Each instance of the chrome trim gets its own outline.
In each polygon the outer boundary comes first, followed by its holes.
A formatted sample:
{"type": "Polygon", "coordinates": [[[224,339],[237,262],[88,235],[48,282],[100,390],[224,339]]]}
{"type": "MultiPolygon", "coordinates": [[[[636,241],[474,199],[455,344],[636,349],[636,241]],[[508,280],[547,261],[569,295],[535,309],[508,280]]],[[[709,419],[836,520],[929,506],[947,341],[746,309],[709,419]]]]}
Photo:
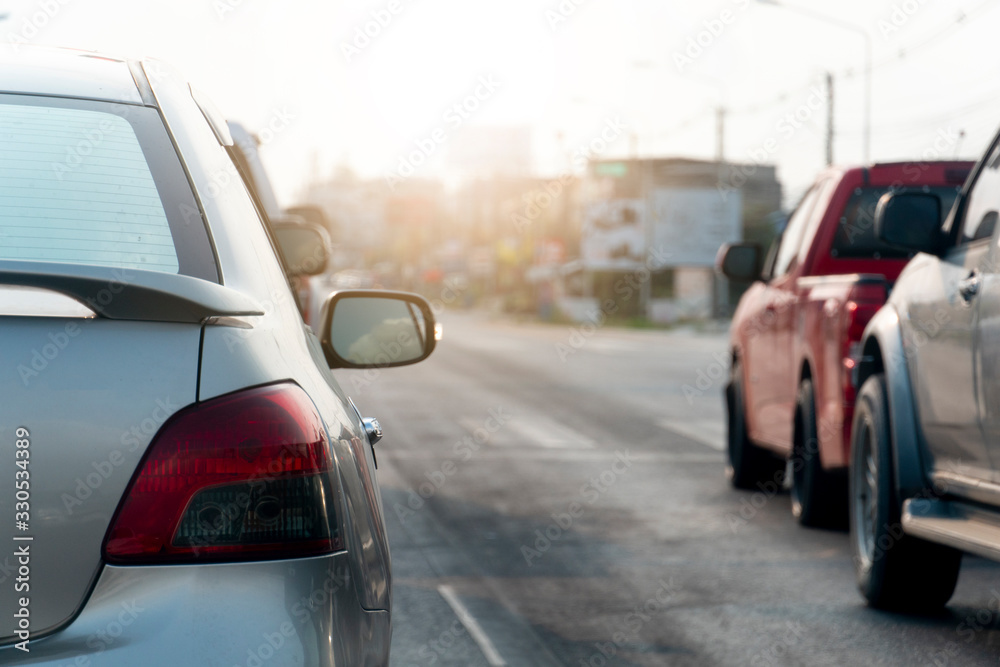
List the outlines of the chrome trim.
{"type": "Polygon", "coordinates": [[[0,285],[0,316],[75,318],[91,319],[97,316],[96,312],[76,299],[55,291],[43,288],[8,285],[0,285]]]}
{"type": "Polygon", "coordinates": [[[1000,505],[1000,485],[988,481],[972,478],[959,473],[944,471],[936,471],[931,474],[935,489],[943,489],[944,493],[963,497],[978,502],[994,505],[1000,505]]]}
{"type": "Polygon", "coordinates": [[[383,432],[377,419],[373,418],[364,418],[361,414],[352,398],[347,398],[350,404],[358,418],[361,422],[372,447],[383,437],[383,432]]]}
{"type": "Polygon", "coordinates": [[[362,420],[371,445],[374,445],[382,439],[383,433],[381,426],[376,418],[366,418],[362,420]]]}
{"type": "Polygon", "coordinates": [[[823,276],[806,276],[797,278],[795,282],[797,287],[817,287],[832,284],[836,285],[848,283],[872,283],[887,282],[883,276],[878,274],[857,273],[850,274],[823,276]]]}
{"type": "Polygon", "coordinates": [[[1000,515],[958,502],[926,499],[909,499],[904,502],[901,521],[904,532],[912,536],[943,544],[993,560],[1000,560],[1000,515]]]}

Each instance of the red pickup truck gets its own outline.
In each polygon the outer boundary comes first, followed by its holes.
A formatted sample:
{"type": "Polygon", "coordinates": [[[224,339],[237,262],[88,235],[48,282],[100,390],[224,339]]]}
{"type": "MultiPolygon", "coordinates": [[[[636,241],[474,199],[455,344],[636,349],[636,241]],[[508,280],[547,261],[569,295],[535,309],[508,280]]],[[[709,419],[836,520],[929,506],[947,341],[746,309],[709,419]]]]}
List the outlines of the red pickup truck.
{"type": "Polygon", "coordinates": [[[913,190],[938,194],[946,214],[974,164],[957,160],[880,164],[868,167],[832,168],[822,172],[791,215],[784,230],[765,257],[758,245],[734,243],[719,250],[719,269],[733,281],[754,282],[741,299],[733,318],[730,337],[731,371],[725,394],[728,412],[728,478],[738,488],[763,490],[771,494],[784,483],[790,490],[793,512],[801,524],[811,526],[846,525],[846,481],[855,390],[852,371],[860,359],[859,341],[867,323],[888,298],[888,292],[910,256],[879,241],[874,228],[875,207],[884,193],[913,190]]]}

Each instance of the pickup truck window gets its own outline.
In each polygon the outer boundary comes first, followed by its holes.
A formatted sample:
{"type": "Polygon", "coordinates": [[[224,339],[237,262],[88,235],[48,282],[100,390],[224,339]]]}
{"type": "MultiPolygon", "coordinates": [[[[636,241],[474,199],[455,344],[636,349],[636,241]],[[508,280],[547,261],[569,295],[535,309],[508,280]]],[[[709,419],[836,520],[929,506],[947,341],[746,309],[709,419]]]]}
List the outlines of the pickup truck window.
{"type": "Polygon", "coordinates": [[[965,206],[960,243],[970,243],[991,238],[995,229],[1000,205],[1000,171],[997,167],[997,160],[993,159],[980,173],[968,197],[968,201],[965,206]]]}
{"type": "Polygon", "coordinates": [[[792,214],[781,237],[776,256],[772,275],[777,278],[787,273],[793,260],[797,255],[806,229],[816,202],[822,189],[822,185],[818,184],[812,187],[804,196],[792,214]]]}
{"type": "MultiPolygon", "coordinates": [[[[831,256],[844,259],[887,259],[892,258],[899,259],[909,257],[909,252],[885,244],[877,238],[874,223],[875,210],[879,200],[890,188],[856,188],[844,209],[841,216],[839,225],[831,247],[831,256]]],[[[948,186],[928,187],[929,192],[940,196],[942,215],[946,215],[957,197],[960,187],[948,186]]]]}

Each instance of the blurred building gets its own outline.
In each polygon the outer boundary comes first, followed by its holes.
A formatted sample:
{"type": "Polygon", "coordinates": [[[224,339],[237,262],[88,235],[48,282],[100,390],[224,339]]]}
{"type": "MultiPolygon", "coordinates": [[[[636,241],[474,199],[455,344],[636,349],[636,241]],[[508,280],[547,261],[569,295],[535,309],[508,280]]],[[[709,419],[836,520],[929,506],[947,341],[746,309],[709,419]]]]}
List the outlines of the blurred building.
{"type": "Polygon", "coordinates": [[[310,184],[300,196],[300,203],[320,206],[331,222],[331,232],[336,249],[331,263],[336,270],[365,268],[365,253],[380,244],[385,235],[385,197],[387,189],[384,180],[362,180],[346,169],[342,169],[329,179],[310,184]]]}
{"type": "Polygon", "coordinates": [[[449,142],[447,157],[449,166],[457,173],[462,174],[464,179],[471,179],[523,177],[531,172],[533,159],[531,130],[526,127],[497,127],[473,125],[464,125],[456,131],[454,139],[449,142]]]}
{"type": "Polygon", "coordinates": [[[469,250],[469,276],[475,293],[499,297],[507,310],[535,310],[537,303],[536,287],[538,274],[554,271],[578,253],[580,234],[579,180],[575,177],[547,178],[496,175],[492,177],[468,181],[455,192],[451,199],[454,232],[469,250]]]}
{"type": "MultiPolygon", "coordinates": [[[[454,272],[456,250],[448,243],[450,222],[447,210],[444,186],[440,181],[412,178],[399,184],[385,195],[385,235],[381,241],[380,252],[371,258],[376,261],[394,265],[403,286],[414,289],[429,276],[454,272]]],[[[435,276],[430,282],[439,282],[435,276]]]]}
{"type": "Polygon", "coordinates": [[[780,209],[782,191],[773,166],[674,159],[594,160],[582,177],[567,174],[549,179],[514,173],[468,178],[450,191],[437,181],[409,178],[389,187],[383,179],[362,180],[345,171],[328,180],[308,187],[303,196],[304,203],[321,206],[331,220],[339,246],[333,262],[334,270],[366,270],[376,284],[422,292],[433,299],[447,293],[450,303],[473,304],[492,297],[508,311],[536,312],[547,319],[557,312],[582,322],[602,313],[618,319],[644,319],[664,323],[727,316],[739,293],[713,270],[719,246],[744,239],[767,243],[774,232],[775,213],[780,209]]]}
{"type": "Polygon", "coordinates": [[[300,197],[302,203],[319,206],[330,220],[336,251],[332,262],[333,270],[367,270],[386,275],[376,276],[378,283],[396,286],[417,287],[424,272],[434,269],[442,242],[446,223],[444,190],[441,182],[414,178],[403,180],[390,189],[384,179],[359,179],[347,170],[341,170],[334,177],[308,186],[300,197]]]}
{"type": "Polygon", "coordinates": [[[579,260],[564,269],[558,297],[559,307],[574,319],[586,319],[595,311],[624,318],[637,317],[663,323],[726,316],[734,299],[724,279],[713,271],[716,254],[721,245],[748,239],[764,241],[771,232],[773,213],[781,208],[781,188],[772,165],[726,163],[676,158],[658,159],[602,160],[591,162],[581,187],[580,201],[582,221],[579,260]]]}

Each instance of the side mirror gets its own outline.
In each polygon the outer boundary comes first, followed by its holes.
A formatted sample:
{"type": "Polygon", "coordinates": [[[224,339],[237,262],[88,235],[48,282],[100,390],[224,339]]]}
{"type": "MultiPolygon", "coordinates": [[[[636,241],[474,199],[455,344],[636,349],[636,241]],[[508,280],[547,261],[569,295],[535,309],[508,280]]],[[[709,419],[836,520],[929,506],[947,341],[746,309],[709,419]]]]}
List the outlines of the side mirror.
{"type": "Polygon", "coordinates": [[[720,249],[716,262],[718,270],[731,280],[738,282],[752,282],[760,278],[761,272],[761,261],[762,253],[759,245],[750,243],[724,244],[720,249]]]}
{"type": "Polygon", "coordinates": [[[286,214],[297,216],[303,219],[309,223],[321,227],[329,232],[331,237],[335,242],[338,237],[338,231],[335,224],[322,207],[312,204],[302,204],[285,209],[286,214]]]}
{"type": "Polygon", "coordinates": [[[436,330],[434,317],[430,305],[423,297],[414,294],[376,290],[347,290],[332,293],[323,308],[321,334],[322,347],[331,368],[350,368],[357,369],[397,367],[416,363],[425,359],[433,352],[436,344],[436,330]]]}
{"type": "Polygon", "coordinates": [[[912,251],[937,254],[941,246],[941,202],[939,197],[933,194],[918,192],[901,192],[882,195],[877,205],[875,215],[875,231],[880,240],[890,245],[912,251]]]}
{"type": "Polygon", "coordinates": [[[288,269],[292,277],[317,275],[325,271],[328,263],[328,237],[326,231],[316,225],[280,218],[272,222],[272,229],[285,260],[288,269]]]}

